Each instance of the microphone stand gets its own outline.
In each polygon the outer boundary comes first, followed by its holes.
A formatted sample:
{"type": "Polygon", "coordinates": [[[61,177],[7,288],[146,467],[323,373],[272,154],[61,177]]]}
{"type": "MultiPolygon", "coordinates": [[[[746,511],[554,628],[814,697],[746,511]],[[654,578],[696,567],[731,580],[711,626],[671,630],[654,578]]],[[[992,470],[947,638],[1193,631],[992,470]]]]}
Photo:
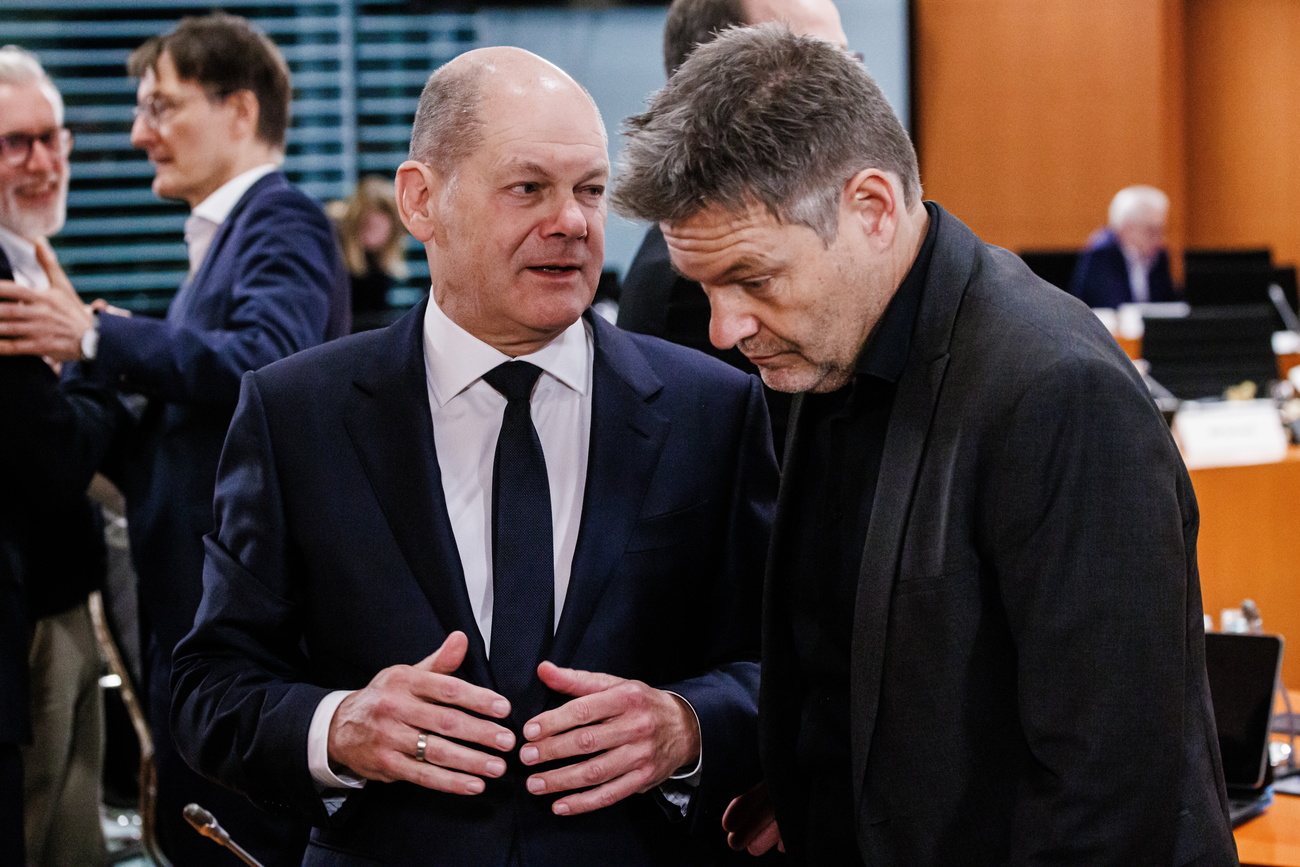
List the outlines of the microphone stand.
{"type": "Polygon", "coordinates": [[[184,808],[183,813],[185,818],[197,832],[213,840],[220,845],[227,848],[249,867],[264,867],[245,850],[232,840],[228,832],[224,830],[210,812],[195,803],[191,803],[184,808]]]}

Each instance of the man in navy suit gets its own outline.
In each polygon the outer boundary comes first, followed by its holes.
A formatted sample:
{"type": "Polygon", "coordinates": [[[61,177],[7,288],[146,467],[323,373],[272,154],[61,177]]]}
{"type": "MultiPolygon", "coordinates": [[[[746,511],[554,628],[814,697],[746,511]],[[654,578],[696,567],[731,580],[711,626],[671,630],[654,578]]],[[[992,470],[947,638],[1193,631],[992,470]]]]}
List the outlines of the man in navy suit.
{"type": "Polygon", "coordinates": [[[183,20],[173,32],[150,40],[130,56],[129,71],[140,80],[132,140],[155,164],[154,192],[162,198],[184,200],[191,208],[186,234],[191,270],[162,320],[86,309],[71,292],[6,291],[2,294],[27,303],[12,315],[21,319],[22,334],[0,348],[0,354],[29,353],[83,363],[71,376],[106,383],[148,399],[137,430],[107,468],[126,496],[133,557],[139,577],[143,638],[147,659],[147,707],[157,750],[160,840],[171,859],[189,865],[227,857],[185,824],[180,810],[190,801],[201,802],[250,847],[293,861],[305,843],[305,827],[273,827],[247,803],[192,773],[175,752],[168,724],[170,664],[173,647],[190,628],[201,595],[202,537],[212,526],[212,499],[217,463],[243,373],[348,331],[347,278],[330,224],[318,205],[292,186],[277,167],[283,157],[291,91],[287,66],[275,46],[240,17],[214,15],[183,20]]]}
{"type": "Polygon", "coordinates": [[[216,485],[217,528],[207,539],[203,600],[194,629],[177,649],[173,725],[194,766],[270,808],[306,816],[315,823],[307,864],[711,864],[725,849],[719,821],[727,798],[756,776],[758,595],[777,475],[759,381],[697,352],[617,330],[587,312],[601,271],[609,168],[605,131],[591,98],[560,69],[518,48],[490,48],[464,54],[431,76],[417,109],[410,154],[395,178],[402,222],[426,247],[432,282],[430,298],[390,328],[338,341],[246,376],[216,485]],[[498,508],[519,493],[518,467],[544,458],[545,491],[509,517],[498,508]],[[522,583],[511,559],[528,537],[545,551],[522,583]],[[519,423],[537,448],[527,461],[500,461],[519,423]],[[538,628],[542,636],[531,657],[519,657],[516,631],[538,628]],[[512,398],[497,377],[521,369],[530,377],[512,398]]]}
{"type": "Polygon", "coordinates": [[[1093,308],[1114,308],[1129,302],[1164,302],[1176,300],[1165,245],[1169,200],[1163,192],[1151,186],[1138,185],[1124,188],[1115,195],[1109,209],[1108,227],[1096,233],[1079,259],[1070,283],[1070,292],[1093,308]]]}

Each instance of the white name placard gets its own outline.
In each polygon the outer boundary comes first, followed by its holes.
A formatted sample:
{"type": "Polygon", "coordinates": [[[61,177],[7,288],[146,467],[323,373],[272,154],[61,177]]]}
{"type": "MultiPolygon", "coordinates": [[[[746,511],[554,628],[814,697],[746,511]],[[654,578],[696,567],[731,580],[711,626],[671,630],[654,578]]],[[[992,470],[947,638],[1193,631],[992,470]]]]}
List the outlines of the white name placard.
{"type": "Polygon", "coordinates": [[[1172,428],[1188,469],[1261,464],[1281,461],[1287,452],[1287,439],[1278,410],[1272,400],[1252,400],[1197,403],[1184,403],[1175,416],[1172,428]]]}

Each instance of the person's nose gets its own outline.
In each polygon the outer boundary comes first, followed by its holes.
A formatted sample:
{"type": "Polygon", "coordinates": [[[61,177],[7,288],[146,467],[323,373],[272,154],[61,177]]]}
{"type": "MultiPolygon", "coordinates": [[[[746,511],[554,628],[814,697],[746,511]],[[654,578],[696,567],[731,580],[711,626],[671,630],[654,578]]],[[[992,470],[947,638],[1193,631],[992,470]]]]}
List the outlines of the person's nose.
{"type": "Polygon", "coordinates": [[[52,171],[58,168],[62,158],[60,146],[57,140],[48,145],[37,139],[33,139],[25,166],[30,171],[43,173],[52,171]]]}
{"type": "Polygon", "coordinates": [[[579,202],[571,195],[566,195],[558,202],[547,229],[547,234],[576,238],[586,237],[588,231],[588,216],[579,202]]]}
{"type": "Polygon", "coordinates": [[[148,124],[143,116],[136,116],[131,128],[130,139],[132,146],[138,149],[143,149],[154,140],[156,134],[154,129],[148,124]]]}
{"type": "Polygon", "coordinates": [[[722,289],[708,292],[711,311],[709,327],[709,335],[711,343],[720,350],[729,349],[741,341],[756,334],[760,328],[757,318],[747,310],[740,291],[722,289]]]}

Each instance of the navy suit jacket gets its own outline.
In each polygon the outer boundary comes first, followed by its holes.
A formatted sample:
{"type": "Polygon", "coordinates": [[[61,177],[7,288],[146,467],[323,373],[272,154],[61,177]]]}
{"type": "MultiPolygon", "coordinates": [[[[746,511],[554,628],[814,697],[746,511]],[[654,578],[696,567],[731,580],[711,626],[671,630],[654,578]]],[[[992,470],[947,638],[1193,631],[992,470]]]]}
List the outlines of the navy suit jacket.
{"type": "Polygon", "coordinates": [[[278,170],[258,179],[242,197],[218,231],[199,270],[176,293],[165,318],[100,316],[101,336],[96,360],[78,373],[149,398],[137,430],[122,453],[110,455],[109,474],[126,495],[133,559],[139,576],[142,613],[166,657],[192,623],[199,599],[203,557],[202,536],[212,528],[212,499],[218,460],[243,373],[347,332],[350,320],[346,273],[331,226],[319,205],[295,188],[278,170]]]}
{"type": "MultiPolygon", "coordinates": [[[[878,867],[972,865],[1227,865],[1236,863],[1205,668],[1202,611],[1196,559],[1197,509],[1191,482],[1166,425],[1131,362],[1087,308],[1033,275],[1017,256],[982,242],[941,207],[935,214],[937,237],[906,362],[891,411],[857,585],[850,662],[850,747],[856,839],[864,863],[878,867]]],[[[801,683],[785,587],[804,576],[779,574],[789,545],[786,528],[801,517],[778,506],[765,608],[761,742],[764,766],[792,861],[801,861],[800,771],[795,756],[801,683]]],[[[799,405],[796,401],[785,479],[801,473],[799,405]]]]}
{"type": "Polygon", "coordinates": [[[549,813],[551,800],[527,794],[517,765],[478,797],[448,795],[405,784],[369,783],[329,817],[309,776],[305,745],[312,712],[329,690],[364,687],[381,668],[421,661],[455,629],[470,635],[470,651],[459,675],[492,689],[493,681],[469,601],[441,487],[424,368],[421,305],[393,326],[321,347],[247,376],[222,460],[216,503],[219,524],[207,541],[203,601],[194,630],[176,650],[172,726],[191,764],[271,809],[297,811],[316,823],[308,864],[505,864],[513,842],[526,864],[706,864],[723,841],[718,821],[727,801],[757,779],[756,718],[761,577],[777,476],[759,381],[693,351],[622,331],[590,315],[595,347],[591,441],[582,520],[570,586],[550,656],[557,664],[632,678],[681,694],[695,707],[703,731],[703,779],[685,821],[673,821],[656,793],[637,795],[590,815],[562,818],[549,813]]]}
{"type": "MultiPolygon", "coordinates": [[[[1133,301],[1127,264],[1115,235],[1107,229],[1095,245],[1091,246],[1081,254],[1070,282],[1070,292],[1091,308],[1114,308],[1133,301]]],[[[1148,272],[1149,302],[1166,302],[1178,300],[1171,280],[1167,250],[1161,250],[1148,272]]]]}

